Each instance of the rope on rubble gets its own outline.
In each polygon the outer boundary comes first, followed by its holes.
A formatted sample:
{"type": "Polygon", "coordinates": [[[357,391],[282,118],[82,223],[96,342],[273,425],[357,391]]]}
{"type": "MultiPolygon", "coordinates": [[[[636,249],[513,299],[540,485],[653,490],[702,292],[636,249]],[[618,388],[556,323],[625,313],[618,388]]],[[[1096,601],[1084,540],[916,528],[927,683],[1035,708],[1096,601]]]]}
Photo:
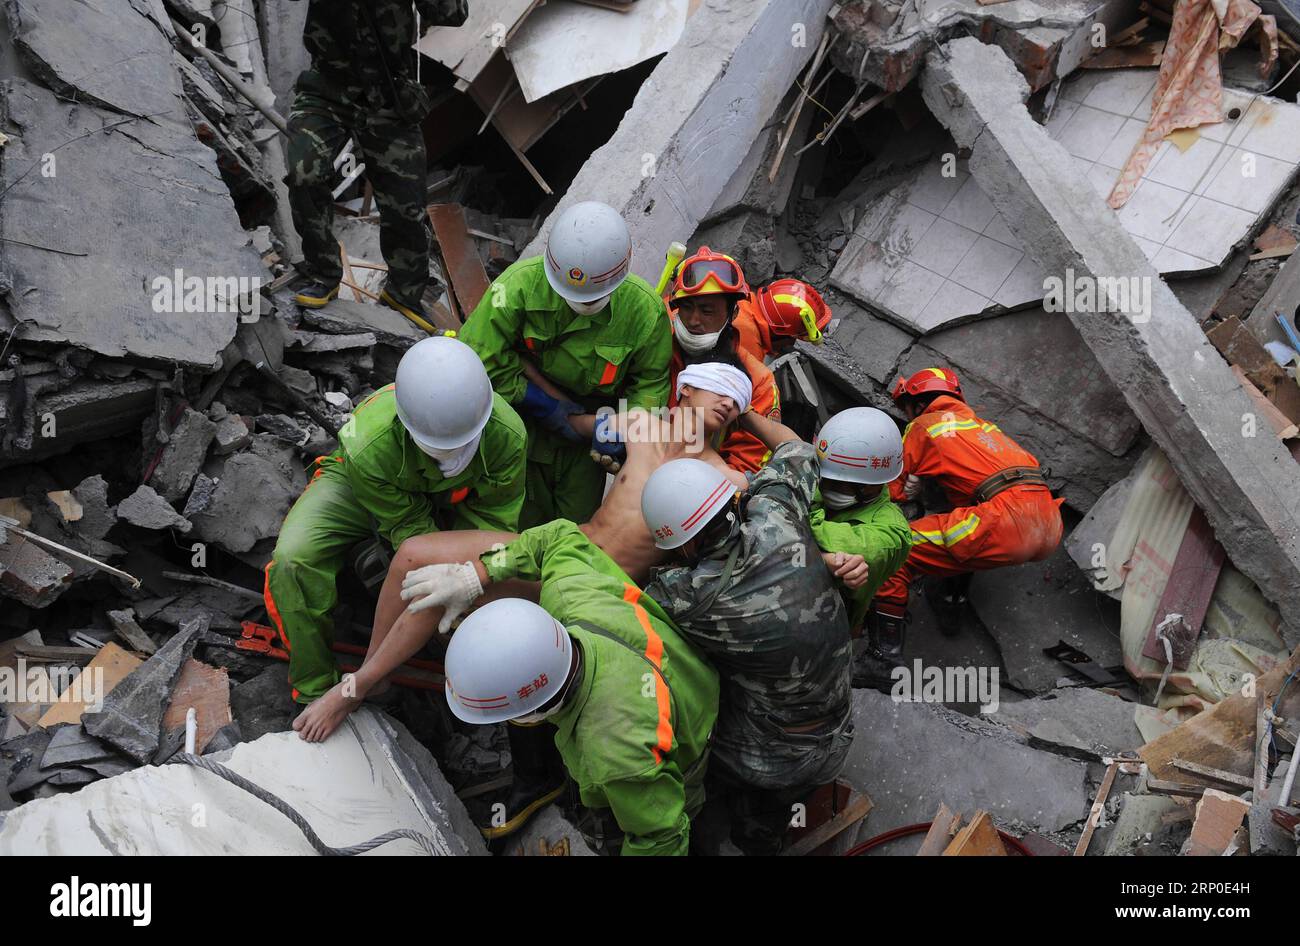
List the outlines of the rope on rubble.
{"type": "Polygon", "coordinates": [[[412,829],[397,829],[387,832],[360,844],[343,847],[330,847],[320,838],[300,813],[277,796],[255,784],[227,767],[211,760],[180,752],[174,759],[217,775],[273,807],[296,825],[316,851],[324,856],[353,856],[365,853],[391,841],[403,838],[417,842],[429,856],[439,856],[440,852],[434,840],[423,834],[412,829]]]}

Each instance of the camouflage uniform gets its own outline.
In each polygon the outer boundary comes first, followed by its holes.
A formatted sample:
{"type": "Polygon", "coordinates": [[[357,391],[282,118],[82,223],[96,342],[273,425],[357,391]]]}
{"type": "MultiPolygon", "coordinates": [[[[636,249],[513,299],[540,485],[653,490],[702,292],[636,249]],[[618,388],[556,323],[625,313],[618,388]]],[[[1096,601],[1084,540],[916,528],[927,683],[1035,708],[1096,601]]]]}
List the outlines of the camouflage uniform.
{"type": "Polygon", "coordinates": [[[779,846],[793,803],[819,785],[832,781],[843,767],[853,734],[850,679],[851,643],[845,606],[811,533],[807,519],[820,474],[813,447],[798,441],[782,445],[752,482],[742,508],[742,520],[724,541],[705,551],[695,566],[666,568],[645,588],[690,640],[707,654],[723,679],[712,761],[731,793],[737,843],[753,853],[779,846]]]}
{"type": "Polygon", "coordinates": [[[311,0],[303,37],[313,65],[298,77],[289,121],[288,172],[286,177],[294,223],[303,243],[303,274],[333,286],[343,278],[338,245],[332,233],[333,210],[332,189],[341,178],[332,164],[350,136],[355,140],[355,160],[366,165],[365,175],[372,184],[381,219],[381,249],[389,270],[387,290],[397,301],[417,310],[428,279],[429,235],[425,218],[427,161],[421,123],[432,104],[428,94],[415,79],[415,8],[420,11],[421,27],[462,24],[467,16],[466,0],[388,0],[366,0],[372,18],[365,17],[359,0],[311,0]]]}

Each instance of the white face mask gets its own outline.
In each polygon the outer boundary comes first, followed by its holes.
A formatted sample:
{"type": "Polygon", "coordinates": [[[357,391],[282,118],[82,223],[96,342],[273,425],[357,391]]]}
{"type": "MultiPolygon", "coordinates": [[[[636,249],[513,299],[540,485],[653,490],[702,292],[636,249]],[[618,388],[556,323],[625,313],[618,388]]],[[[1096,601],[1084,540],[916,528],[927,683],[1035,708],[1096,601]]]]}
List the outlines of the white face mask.
{"type": "Polygon", "coordinates": [[[821,496],[822,502],[825,507],[836,511],[846,509],[859,504],[857,496],[853,493],[845,493],[829,490],[824,485],[821,490],[821,496]]]}
{"type": "Polygon", "coordinates": [[[446,449],[427,448],[417,444],[424,453],[437,461],[441,473],[446,477],[455,476],[464,470],[469,464],[476,452],[481,436],[481,432],[468,443],[461,447],[446,449]]]}
{"type": "Polygon", "coordinates": [[[686,352],[693,354],[697,354],[712,350],[717,345],[722,333],[722,329],[716,332],[696,335],[689,331],[682,320],[678,318],[673,323],[675,335],[679,343],[686,352]]]}
{"type": "Polygon", "coordinates": [[[597,314],[605,308],[609,303],[610,295],[608,295],[588,303],[581,303],[566,299],[565,301],[572,311],[580,315],[589,316],[597,314]]]}

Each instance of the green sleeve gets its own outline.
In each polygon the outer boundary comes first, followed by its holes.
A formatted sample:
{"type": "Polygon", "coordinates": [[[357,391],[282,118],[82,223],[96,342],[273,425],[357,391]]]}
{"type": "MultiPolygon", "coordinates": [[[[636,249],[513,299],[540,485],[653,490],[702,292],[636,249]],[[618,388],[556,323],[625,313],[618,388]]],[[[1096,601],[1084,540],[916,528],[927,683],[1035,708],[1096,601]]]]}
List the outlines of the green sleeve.
{"type": "Polygon", "coordinates": [[[519,402],[525,393],[526,381],[516,347],[522,341],[523,309],[520,298],[513,292],[506,273],[491,285],[458,333],[458,338],[476,351],[483,363],[496,393],[511,404],[519,402]]]}
{"type": "Polygon", "coordinates": [[[530,581],[542,581],[543,562],[549,549],[564,541],[566,533],[577,528],[567,520],[554,520],[523,532],[513,541],[501,548],[483,553],[480,558],[491,580],[500,581],[515,578],[530,581]]]}
{"type": "Polygon", "coordinates": [[[630,408],[654,409],[666,406],[669,398],[669,365],[672,354],[672,337],[669,320],[666,313],[659,313],[663,316],[654,320],[650,334],[633,354],[633,361],[629,367],[628,380],[624,395],[630,408]]]}
{"type": "Polygon", "coordinates": [[[409,537],[438,531],[434,518],[434,506],[426,496],[397,489],[387,480],[359,471],[355,464],[344,463],[344,468],[355,498],[375,519],[379,533],[396,549],[409,537]]]}
{"type": "Polygon", "coordinates": [[[910,529],[900,515],[901,528],[889,525],[833,522],[825,518],[821,510],[816,510],[809,523],[817,546],[824,552],[842,552],[861,555],[867,564],[872,578],[882,580],[891,575],[902,565],[910,548],[910,529]]]}
{"type": "Polygon", "coordinates": [[[625,835],[621,852],[623,856],[684,856],[688,854],[690,822],[685,809],[685,794],[682,778],[674,763],[664,761],[642,777],[606,783],[600,787],[625,835]]]}

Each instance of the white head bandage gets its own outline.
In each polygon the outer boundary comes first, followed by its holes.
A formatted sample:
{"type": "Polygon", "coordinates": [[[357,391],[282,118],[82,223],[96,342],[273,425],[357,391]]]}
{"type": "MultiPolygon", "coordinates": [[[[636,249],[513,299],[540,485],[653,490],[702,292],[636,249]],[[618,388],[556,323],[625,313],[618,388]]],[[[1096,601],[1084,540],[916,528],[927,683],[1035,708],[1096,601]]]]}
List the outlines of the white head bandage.
{"type": "Polygon", "coordinates": [[[716,362],[705,362],[686,366],[678,375],[676,394],[680,398],[683,384],[727,397],[735,401],[739,411],[743,413],[748,409],[752,396],[752,385],[750,379],[746,373],[727,364],[716,362]]]}

